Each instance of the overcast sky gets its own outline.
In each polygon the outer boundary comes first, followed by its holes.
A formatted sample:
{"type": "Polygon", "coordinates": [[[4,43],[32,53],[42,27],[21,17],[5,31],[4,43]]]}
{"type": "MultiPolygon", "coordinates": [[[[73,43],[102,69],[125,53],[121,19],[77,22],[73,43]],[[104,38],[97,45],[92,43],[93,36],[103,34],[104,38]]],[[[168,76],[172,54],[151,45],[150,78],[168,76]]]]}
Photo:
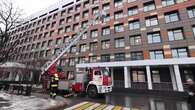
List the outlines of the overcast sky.
{"type": "Polygon", "coordinates": [[[20,6],[18,7],[24,10],[25,17],[26,17],[32,14],[45,8],[51,5],[56,3],[57,2],[62,0],[14,0],[17,5],[18,6],[20,6]]]}

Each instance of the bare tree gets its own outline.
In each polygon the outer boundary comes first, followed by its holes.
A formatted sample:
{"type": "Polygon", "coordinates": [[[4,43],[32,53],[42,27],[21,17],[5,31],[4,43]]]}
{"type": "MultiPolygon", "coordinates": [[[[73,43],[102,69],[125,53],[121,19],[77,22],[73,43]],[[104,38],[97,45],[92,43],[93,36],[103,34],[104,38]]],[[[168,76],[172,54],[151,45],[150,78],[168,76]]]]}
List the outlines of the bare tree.
{"type": "Polygon", "coordinates": [[[21,19],[21,10],[18,8],[14,6],[14,2],[11,0],[0,0],[0,63],[2,63],[6,61],[14,54],[16,54],[16,51],[14,51],[15,47],[19,44],[19,39],[12,40],[12,41],[10,40],[11,38],[10,30],[20,23],[21,19]]]}

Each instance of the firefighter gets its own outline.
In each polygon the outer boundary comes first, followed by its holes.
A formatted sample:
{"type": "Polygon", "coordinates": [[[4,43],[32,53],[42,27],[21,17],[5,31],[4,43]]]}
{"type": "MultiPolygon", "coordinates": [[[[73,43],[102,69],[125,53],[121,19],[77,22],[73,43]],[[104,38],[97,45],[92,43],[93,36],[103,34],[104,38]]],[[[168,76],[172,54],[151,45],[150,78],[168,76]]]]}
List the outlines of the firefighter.
{"type": "Polygon", "coordinates": [[[50,97],[54,99],[55,99],[56,95],[57,95],[58,85],[59,77],[57,73],[53,74],[55,75],[52,75],[51,79],[50,88],[50,97]]]}

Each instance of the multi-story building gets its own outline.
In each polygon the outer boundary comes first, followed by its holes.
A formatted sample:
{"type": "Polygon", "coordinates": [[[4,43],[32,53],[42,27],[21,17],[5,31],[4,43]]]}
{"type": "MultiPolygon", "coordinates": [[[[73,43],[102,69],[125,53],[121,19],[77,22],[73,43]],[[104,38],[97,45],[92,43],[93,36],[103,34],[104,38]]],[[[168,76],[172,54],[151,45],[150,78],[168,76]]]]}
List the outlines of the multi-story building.
{"type": "Polygon", "coordinates": [[[15,39],[21,39],[20,46],[16,49],[21,53],[12,57],[11,60],[22,62],[30,62],[34,59],[42,59],[37,61],[46,60],[58,52],[60,46],[65,46],[70,39],[75,37],[79,31],[80,27],[83,27],[92,20],[94,15],[104,9],[107,15],[103,20],[94,22],[93,24],[83,36],[77,45],[73,46],[68,54],[64,55],[60,62],[61,66],[63,66],[67,74],[71,74],[75,72],[75,65],[78,64],[78,67],[95,67],[102,66],[110,68],[114,87],[140,89],[175,91],[184,91],[185,87],[185,83],[188,78],[195,79],[195,4],[195,0],[66,0],[69,2],[62,1],[28,18],[26,22],[18,26],[10,31],[11,36],[11,41],[15,39]],[[91,6],[94,4],[99,4],[97,5],[91,6]]]}

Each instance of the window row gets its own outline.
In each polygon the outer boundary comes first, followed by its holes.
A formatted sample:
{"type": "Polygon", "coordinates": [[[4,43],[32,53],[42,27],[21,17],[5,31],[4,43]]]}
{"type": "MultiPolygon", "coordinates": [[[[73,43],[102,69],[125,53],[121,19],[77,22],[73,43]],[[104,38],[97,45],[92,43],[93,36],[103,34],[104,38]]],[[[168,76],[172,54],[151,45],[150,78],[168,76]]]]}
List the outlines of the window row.
{"type": "MultiPolygon", "coordinates": [[[[12,34],[14,33],[28,29],[32,27],[46,23],[46,21],[51,21],[52,19],[56,19],[58,15],[58,13],[56,13],[54,14],[49,16],[32,23],[28,24],[17,29],[11,32],[12,34]]],[[[81,4],[77,4],[75,7],[75,11],[74,11],[73,7],[67,8],[69,9],[62,10],[60,14],[61,16],[66,15],[76,11],[80,11],[81,4]]],[[[157,9],[156,8],[154,0],[147,2],[143,4],[145,12],[153,10],[157,9]]],[[[186,0],[162,0],[162,6],[166,6],[173,5],[177,3],[179,3],[184,1],[186,0]]],[[[137,14],[138,14],[138,10],[139,10],[137,5],[128,8],[128,15],[131,16],[137,14]]],[[[194,17],[195,9],[194,5],[193,7],[189,7],[187,8],[188,12],[190,18],[194,17]]],[[[115,7],[117,7],[123,5],[123,0],[116,0],[115,2],[114,0],[115,7]]],[[[106,3],[102,5],[102,9],[105,10],[109,10],[110,8],[110,3],[106,3]]],[[[82,12],[82,17],[84,18],[88,18],[89,16],[89,10],[84,10],[86,11],[82,12]]],[[[117,11],[119,12],[115,12],[115,18],[121,18],[123,16],[122,11],[117,11]]],[[[92,15],[98,13],[99,9],[99,7],[96,7],[92,8],[92,15]]],[[[78,13],[74,15],[74,21],[79,21],[80,17],[80,14],[78,13]]],[[[66,19],[66,22],[71,22],[73,21],[72,16],[68,16],[66,19]]],[[[89,1],[85,1],[83,6],[88,8],[89,6],[89,1]]],[[[132,2],[137,0],[128,0],[128,2],[132,2]]],[[[64,19],[60,19],[62,20],[64,19]]],[[[61,21],[63,22],[65,21],[61,21]]],[[[61,24],[60,22],[59,24],[61,24]]]]}
{"type": "MultiPolygon", "coordinates": [[[[98,61],[103,62],[117,61],[134,60],[144,60],[144,55],[143,51],[135,51],[128,53],[128,56],[127,53],[115,53],[113,59],[111,59],[111,54],[103,54],[101,55],[99,61],[97,57],[97,55],[91,56],[89,58],[89,62],[91,63],[100,62],[98,61]]],[[[31,53],[22,54],[22,55],[16,57],[21,57],[17,59],[19,60],[20,59],[37,58],[46,57],[51,55],[52,53],[51,49],[46,51],[43,51],[31,53]]],[[[181,48],[175,48],[171,49],[171,52],[172,58],[184,58],[189,57],[188,49],[185,47],[181,48]]],[[[151,50],[149,51],[150,59],[163,59],[165,58],[163,50],[151,50]]],[[[87,61],[85,57],[79,57],[78,59],[78,63],[87,63],[87,61]]],[[[69,58],[69,62],[72,66],[76,64],[75,58],[69,58]]],[[[57,53],[58,50],[55,50],[55,52],[57,53]]]]}

